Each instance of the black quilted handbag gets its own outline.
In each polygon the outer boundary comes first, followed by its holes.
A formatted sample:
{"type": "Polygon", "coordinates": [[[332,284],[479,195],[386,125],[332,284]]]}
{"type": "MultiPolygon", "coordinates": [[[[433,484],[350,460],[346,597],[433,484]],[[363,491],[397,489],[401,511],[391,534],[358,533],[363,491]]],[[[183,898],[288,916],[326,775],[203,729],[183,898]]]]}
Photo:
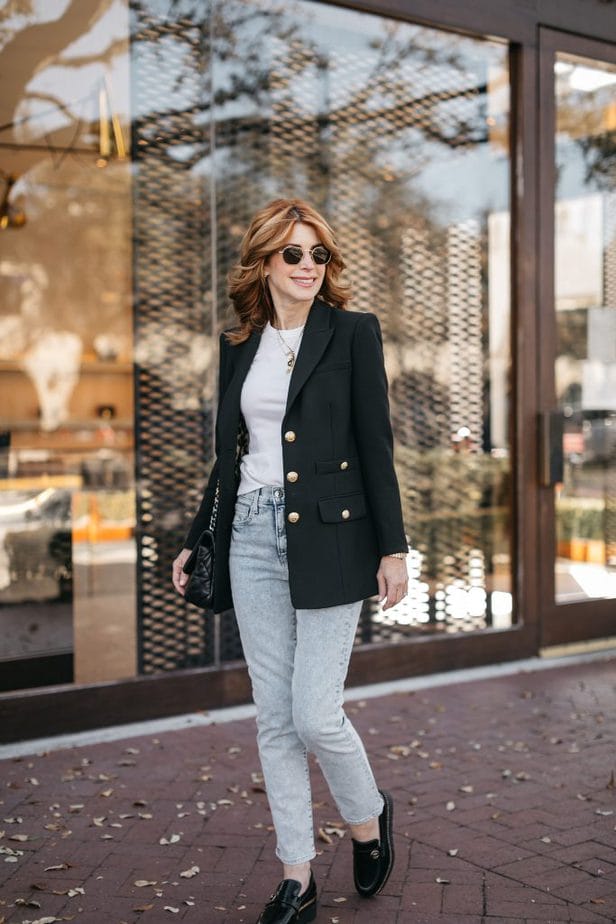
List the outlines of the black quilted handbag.
{"type": "Polygon", "coordinates": [[[213,507],[209,526],[200,535],[183,567],[183,571],[189,575],[184,592],[184,597],[188,602],[205,609],[212,608],[214,593],[215,529],[218,509],[219,495],[219,482],[216,487],[213,507]]]}

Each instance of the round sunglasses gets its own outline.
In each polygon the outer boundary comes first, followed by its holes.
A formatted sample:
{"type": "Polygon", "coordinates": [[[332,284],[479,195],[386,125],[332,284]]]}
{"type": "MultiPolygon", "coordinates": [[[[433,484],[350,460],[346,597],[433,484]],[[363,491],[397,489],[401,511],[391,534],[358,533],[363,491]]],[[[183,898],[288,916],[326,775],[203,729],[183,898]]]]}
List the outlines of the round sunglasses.
{"type": "Polygon", "coordinates": [[[312,260],[316,265],[324,265],[330,262],[331,256],[330,251],[322,245],[316,245],[306,251],[298,245],[287,245],[281,250],[277,252],[282,254],[284,262],[290,265],[296,265],[301,262],[304,252],[309,253],[312,260]]]}

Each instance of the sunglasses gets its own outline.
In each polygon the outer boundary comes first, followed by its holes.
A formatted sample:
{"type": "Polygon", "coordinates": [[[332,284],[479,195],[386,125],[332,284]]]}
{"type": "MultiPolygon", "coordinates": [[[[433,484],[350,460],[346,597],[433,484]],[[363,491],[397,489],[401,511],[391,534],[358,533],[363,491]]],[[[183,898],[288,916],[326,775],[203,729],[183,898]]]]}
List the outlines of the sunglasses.
{"type": "Polygon", "coordinates": [[[304,252],[309,253],[312,260],[316,265],[324,265],[330,262],[331,256],[330,251],[322,245],[314,245],[311,249],[304,251],[304,249],[298,245],[288,245],[278,252],[282,254],[284,262],[290,265],[296,265],[300,263],[303,257],[304,252]]]}

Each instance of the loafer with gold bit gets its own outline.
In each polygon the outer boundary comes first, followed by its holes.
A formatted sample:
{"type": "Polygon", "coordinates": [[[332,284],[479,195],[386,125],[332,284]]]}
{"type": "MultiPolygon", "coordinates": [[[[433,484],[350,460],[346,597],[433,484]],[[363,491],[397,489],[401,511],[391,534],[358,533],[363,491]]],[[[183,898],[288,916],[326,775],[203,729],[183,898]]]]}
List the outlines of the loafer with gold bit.
{"type": "Polygon", "coordinates": [[[384,806],[379,819],[379,838],[364,842],[352,838],[353,848],[353,867],[355,887],[358,893],[363,897],[369,897],[381,892],[391,873],[394,862],[393,829],[393,801],[391,796],[388,792],[379,790],[384,800],[384,806]]]}
{"type": "Polygon", "coordinates": [[[266,905],[256,924],[307,924],[316,918],[317,910],[317,890],[312,870],[307,891],[300,895],[301,885],[299,881],[292,879],[286,879],[281,882],[266,905]]]}

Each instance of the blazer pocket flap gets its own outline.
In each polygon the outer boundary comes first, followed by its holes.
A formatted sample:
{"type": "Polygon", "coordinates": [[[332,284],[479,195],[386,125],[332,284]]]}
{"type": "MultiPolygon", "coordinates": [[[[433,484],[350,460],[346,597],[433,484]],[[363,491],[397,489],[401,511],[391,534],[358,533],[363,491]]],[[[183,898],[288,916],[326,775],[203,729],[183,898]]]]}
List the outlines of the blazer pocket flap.
{"type": "Polygon", "coordinates": [[[351,369],[351,361],[342,361],[340,362],[333,362],[323,363],[315,367],[313,374],[318,374],[339,371],[347,371],[351,369]]]}
{"type": "Polygon", "coordinates": [[[316,474],[322,474],[333,473],[356,469],[358,466],[357,458],[347,457],[341,457],[333,460],[317,461],[315,464],[316,474]]]}
{"type": "Polygon", "coordinates": [[[366,516],[366,503],[365,496],[361,493],[358,493],[322,499],[318,501],[319,510],[322,521],[326,523],[342,523],[347,521],[356,520],[366,516]]]}

